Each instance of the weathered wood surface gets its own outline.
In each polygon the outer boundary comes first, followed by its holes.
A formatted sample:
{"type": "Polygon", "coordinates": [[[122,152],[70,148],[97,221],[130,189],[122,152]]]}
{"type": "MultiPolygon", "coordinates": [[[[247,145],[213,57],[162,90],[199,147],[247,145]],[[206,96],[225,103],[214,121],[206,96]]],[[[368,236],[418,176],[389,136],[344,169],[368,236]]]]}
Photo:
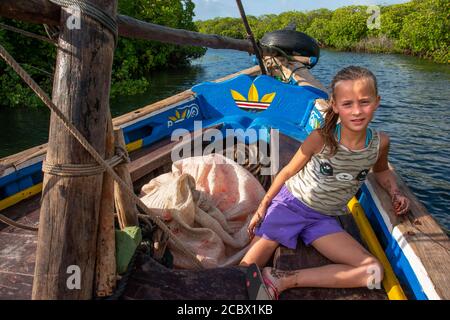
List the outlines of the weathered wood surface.
{"type": "MultiPolygon", "coordinates": [[[[33,285],[33,299],[92,299],[94,284],[94,270],[96,258],[98,222],[103,175],[76,177],[63,177],[44,174],[43,193],[39,227],[35,274],[33,285]],[[69,266],[78,266],[81,271],[80,288],[76,290],[68,288],[67,281],[71,274],[67,273],[69,266]]],[[[87,139],[100,155],[105,155],[105,139],[108,117],[110,81],[114,47],[114,39],[112,34],[90,18],[84,17],[79,29],[70,29],[66,27],[66,19],[72,14],[65,10],[61,10],[61,31],[59,35],[57,58],[53,90],[53,101],[65,115],[87,139]]],[[[66,129],[53,113],[50,122],[49,140],[46,158],[48,162],[56,164],[80,164],[95,163],[90,155],[66,129]]],[[[91,2],[114,16],[117,9],[117,1],[98,0],[91,2]]]]}
{"type": "Polygon", "coordinates": [[[130,172],[132,180],[136,181],[144,177],[152,171],[165,164],[169,164],[172,162],[171,155],[172,151],[176,148],[180,149],[186,144],[193,144],[197,141],[203,142],[203,133],[209,129],[213,128],[218,129],[223,125],[219,124],[211,127],[202,129],[201,134],[195,133],[190,133],[185,136],[179,141],[172,141],[168,138],[153,145],[137,151],[131,157],[132,161],[129,163],[128,168],[130,172]]]}
{"type": "MultiPolygon", "coordinates": [[[[400,217],[394,214],[389,196],[376,181],[372,173],[367,176],[371,188],[375,191],[377,200],[387,215],[390,222],[393,227],[397,227],[410,246],[413,251],[419,258],[432,282],[437,294],[443,299],[450,300],[450,239],[435,220],[428,212],[424,206],[411,191],[400,177],[394,171],[400,190],[411,200],[410,211],[406,216],[400,217]]],[[[413,264],[417,263],[413,261],[409,262],[413,264]]]]}
{"type": "Polygon", "coordinates": [[[0,159],[0,177],[3,173],[7,174],[6,170],[11,169],[17,170],[23,167],[25,167],[31,162],[36,161],[37,158],[43,158],[45,155],[47,147],[47,143],[41,145],[27,149],[18,153],[5,157],[0,159]]]}
{"type": "MultiPolygon", "coordinates": [[[[367,288],[353,288],[345,289],[323,288],[293,288],[285,291],[280,294],[280,300],[295,300],[386,300],[387,296],[383,289],[377,290],[370,290],[367,288]]],[[[276,251],[274,258],[274,267],[283,270],[294,270],[317,267],[333,263],[320,254],[311,246],[307,246],[300,240],[297,245],[296,251],[285,247],[279,247],[276,251]]]]}
{"type": "MultiPolygon", "coordinates": [[[[387,298],[385,293],[381,290],[370,290],[366,288],[338,289],[322,288],[293,288],[281,293],[280,299],[306,299],[304,300],[313,299],[325,300],[332,299],[346,299],[353,300],[366,299],[375,300],[387,298]]],[[[274,257],[273,266],[282,270],[292,270],[317,267],[333,263],[324,257],[316,250],[311,246],[305,246],[303,242],[299,239],[296,250],[289,249],[285,247],[281,246],[275,252],[274,257]]],[[[279,165],[280,171],[291,159],[302,143],[281,133],[279,135],[279,165]]],[[[352,216],[346,216],[338,218],[342,226],[357,240],[362,243],[361,237],[352,216]]]]}
{"type": "MultiPolygon", "coordinates": [[[[158,25],[138,20],[128,16],[118,14],[117,19],[119,29],[118,32],[120,36],[136,39],[150,40],[181,45],[188,45],[214,48],[231,49],[253,53],[253,48],[251,42],[247,40],[239,40],[223,36],[203,34],[198,32],[177,29],[158,25]]],[[[40,24],[59,25],[60,19],[60,11],[58,6],[45,0],[2,0],[0,3],[0,16],[40,24]]],[[[272,54],[270,50],[264,49],[262,54],[272,54]]]]}
{"type": "MultiPolygon", "coordinates": [[[[115,255],[116,251],[115,240],[114,202],[114,181],[111,175],[105,172],[103,175],[103,181],[101,193],[97,246],[97,256],[95,268],[95,294],[100,297],[109,296],[113,294],[116,284],[116,259],[115,255]]],[[[105,158],[111,158],[115,153],[115,143],[110,112],[108,110],[105,152],[105,158]]]]}
{"type": "MultiPolygon", "coordinates": [[[[114,191],[114,201],[116,206],[119,223],[121,229],[128,227],[135,226],[139,226],[138,215],[138,210],[134,201],[123,188],[121,188],[117,182],[114,182],[113,193],[114,191]]],[[[116,172],[131,189],[133,189],[132,179],[129,171],[129,167],[127,163],[122,163],[115,167],[116,172]]],[[[122,148],[123,152],[126,152],[125,142],[122,130],[118,129],[114,131],[115,140],[118,147],[122,148]]]]}
{"type": "MultiPolygon", "coordinates": [[[[0,299],[16,300],[31,299],[32,286],[34,274],[36,247],[37,247],[37,239],[36,232],[3,225],[0,224],[0,299]]],[[[28,214],[17,219],[18,222],[29,225],[37,225],[39,218],[39,202],[30,202],[16,205],[16,209],[25,210],[28,214]]]]}
{"type": "Polygon", "coordinates": [[[218,268],[201,270],[196,271],[190,270],[175,270],[166,268],[151,258],[140,255],[135,265],[137,266],[130,277],[125,291],[121,298],[128,300],[134,299],[139,300],[175,300],[242,300],[249,299],[245,285],[245,268],[237,267],[218,268]]]}

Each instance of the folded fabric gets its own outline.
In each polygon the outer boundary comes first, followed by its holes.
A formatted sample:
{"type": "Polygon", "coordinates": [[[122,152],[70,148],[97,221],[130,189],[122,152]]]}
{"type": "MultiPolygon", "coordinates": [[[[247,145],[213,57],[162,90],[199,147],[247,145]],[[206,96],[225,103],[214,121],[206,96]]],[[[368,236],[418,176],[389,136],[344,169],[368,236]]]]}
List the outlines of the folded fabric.
{"type": "MultiPolygon", "coordinates": [[[[238,263],[245,253],[250,240],[247,231],[247,226],[252,215],[258,206],[264,195],[265,191],[257,179],[244,168],[233,161],[219,154],[213,154],[201,157],[194,157],[180,160],[173,163],[171,172],[158,176],[142,187],[142,200],[149,208],[163,219],[171,230],[196,256],[203,266],[207,268],[234,265],[238,263]]],[[[177,248],[169,241],[169,248],[174,258],[174,267],[188,269],[194,268],[193,263],[177,248]]]]}

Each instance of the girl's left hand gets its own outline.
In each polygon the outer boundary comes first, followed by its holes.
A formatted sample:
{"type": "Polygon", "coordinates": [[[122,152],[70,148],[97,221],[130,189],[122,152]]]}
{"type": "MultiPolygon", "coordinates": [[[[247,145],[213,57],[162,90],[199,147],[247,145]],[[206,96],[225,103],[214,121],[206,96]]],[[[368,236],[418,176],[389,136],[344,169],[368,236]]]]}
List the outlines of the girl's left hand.
{"type": "Polygon", "coordinates": [[[398,192],[397,192],[392,195],[392,204],[394,211],[397,215],[401,215],[406,214],[409,210],[410,201],[407,197],[402,194],[398,192]]]}

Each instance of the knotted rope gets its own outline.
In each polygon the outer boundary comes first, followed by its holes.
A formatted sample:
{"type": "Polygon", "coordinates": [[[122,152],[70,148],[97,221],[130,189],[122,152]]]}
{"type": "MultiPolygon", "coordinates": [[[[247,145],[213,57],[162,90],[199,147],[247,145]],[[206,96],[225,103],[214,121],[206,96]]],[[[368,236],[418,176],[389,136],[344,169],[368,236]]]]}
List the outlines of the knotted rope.
{"type": "Polygon", "coordinates": [[[4,47],[0,45],[0,55],[5,61],[24,81],[37,95],[62,123],[67,129],[90,154],[134,201],[138,207],[144,211],[161,229],[169,235],[169,241],[191,260],[197,268],[202,269],[202,266],[195,256],[171,231],[158,216],[151,211],[134,192],[118,175],[114,170],[90,144],[86,139],[79,131],[65,116],[52,101],[42,89],[14,59],[5,49],[4,47]]]}

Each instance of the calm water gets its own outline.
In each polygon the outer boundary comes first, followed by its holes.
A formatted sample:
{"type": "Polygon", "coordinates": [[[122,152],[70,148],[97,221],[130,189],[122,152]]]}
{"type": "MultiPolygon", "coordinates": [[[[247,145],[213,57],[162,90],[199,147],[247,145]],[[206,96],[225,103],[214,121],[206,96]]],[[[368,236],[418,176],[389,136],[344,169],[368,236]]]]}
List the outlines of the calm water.
{"type": "MultiPolygon", "coordinates": [[[[390,160],[411,189],[427,208],[444,227],[450,228],[450,139],[450,66],[436,64],[411,57],[396,55],[347,53],[323,50],[319,64],[311,70],[314,76],[328,87],[333,75],[342,67],[352,64],[366,66],[377,75],[382,102],[372,126],[387,133],[391,136],[390,160]]],[[[117,99],[111,103],[112,115],[117,116],[187,89],[200,82],[218,78],[253,65],[251,57],[245,53],[226,50],[209,50],[205,56],[193,62],[191,66],[175,70],[158,72],[152,75],[152,88],[142,95],[117,99]]],[[[15,153],[35,145],[43,143],[47,140],[49,113],[45,110],[34,110],[33,109],[2,109],[0,119],[0,157],[15,153]]]]}

